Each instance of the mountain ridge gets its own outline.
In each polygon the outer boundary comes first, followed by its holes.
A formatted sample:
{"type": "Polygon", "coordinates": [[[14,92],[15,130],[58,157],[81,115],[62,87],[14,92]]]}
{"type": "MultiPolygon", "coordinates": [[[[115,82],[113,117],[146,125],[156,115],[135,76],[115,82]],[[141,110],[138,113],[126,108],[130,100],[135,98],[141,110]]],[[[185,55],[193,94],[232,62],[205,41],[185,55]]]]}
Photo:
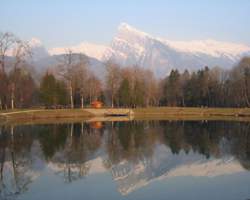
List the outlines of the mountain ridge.
{"type": "MultiPolygon", "coordinates": [[[[59,55],[65,53],[65,49],[71,49],[75,53],[82,53],[88,56],[96,59],[103,63],[110,60],[115,62],[123,66],[131,66],[136,65],[153,71],[157,77],[164,77],[169,73],[171,69],[177,69],[181,71],[185,69],[191,70],[196,70],[206,66],[212,67],[219,66],[225,69],[229,69],[239,61],[243,56],[250,55],[250,47],[246,45],[229,42],[222,42],[211,39],[203,40],[179,41],[170,40],[158,37],[155,37],[145,32],[139,30],[126,23],[121,23],[119,26],[116,34],[109,45],[101,45],[85,42],[68,47],[58,47],[52,48],[47,51],[50,56],[59,55]]],[[[35,40],[33,42],[41,47],[43,45],[35,40]]]]}

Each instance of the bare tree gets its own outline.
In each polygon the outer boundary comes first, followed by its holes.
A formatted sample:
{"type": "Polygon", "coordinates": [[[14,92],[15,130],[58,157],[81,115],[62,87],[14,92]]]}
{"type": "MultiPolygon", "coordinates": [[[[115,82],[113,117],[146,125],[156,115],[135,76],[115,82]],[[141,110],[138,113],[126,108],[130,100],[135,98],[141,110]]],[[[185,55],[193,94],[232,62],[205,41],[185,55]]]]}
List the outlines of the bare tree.
{"type": "Polygon", "coordinates": [[[0,64],[2,72],[5,73],[5,59],[10,50],[11,50],[17,39],[16,38],[13,33],[8,32],[4,33],[0,32],[0,64]]]}
{"type": "Polygon", "coordinates": [[[101,87],[101,83],[99,79],[92,73],[90,73],[88,80],[88,87],[89,91],[88,93],[90,101],[91,103],[94,99],[96,100],[100,95],[102,90],[101,87]]]}
{"type": "Polygon", "coordinates": [[[120,75],[120,69],[118,65],[114,63],[110,62],[109,61],[106,65],[107,73],[106,80],[106,84],[107,92],[111,102],[111,107],[114,107],[115,95],[116,95],[119,88],[120,80],[121,82],[120,75]]]}
{"type": "Polygon", "coordinates": [[[158,83],[152,71],[148,70],[144,70],[143,72],[142,70],[142,74],[141,76],[144,80],[143,79],[145,90],[145,105],[148,106],[158,105],[159,99],[159,90],[158,83]]]}
{"type": "Polygon", "coordinates": [[[16,38],[12,33],[6,32],[7,33],[0,32],[0,67],[1,65],[0,74],[0,110],[1,108],[2,110],[4,103],[6,108],[7,106],[7,88],[8,82],[6,72],[5,73],[6,60],[5,60],[8,53],[9,53],[13,46],[16,40],[16,38]]]}
{"type": "Polygon", "coordinates": [[[74,107],[74,96],[75,82],[77,77],[76,74],[77,74],[75,68],[76,64],[76,60],[74,55],[70,49],[65,50],[66,53],[64,55],[62,60],[60,60],[59,69],[59,74],[64,78],[67,83],[69,91],[70,97],[70,103],[72,110],[74,107]]]}
{"type": "Polygon", "coordinates": [[[18,79],[20,75],[20,73],[18,73],[18,68],[20,68],[23,64],[27,58],[27,57],[31,57],[32,55],[31,49],[28,43],[24,41],[18,40],[17,39],[13,48],[13,55],[12,55],[14,59],[13,74],[13,75],[11,78],[10,88],[11,94],[11,108],[14,109],[15,107],[15,102],[16,84],[18,83],[18,79]]]}
{"type": "Polygon", "coordinates": [[[88,96],[89,86],[88,80],[89,78],[90,73],[88,67],[88,60],[85,56],[81,55],[80,54],[80,58],[78,66],[78,74],[77,72],[78,77],[79,87],[81,102],[81,108],[85,107],[84,106],[84,102],[88,96]]]}

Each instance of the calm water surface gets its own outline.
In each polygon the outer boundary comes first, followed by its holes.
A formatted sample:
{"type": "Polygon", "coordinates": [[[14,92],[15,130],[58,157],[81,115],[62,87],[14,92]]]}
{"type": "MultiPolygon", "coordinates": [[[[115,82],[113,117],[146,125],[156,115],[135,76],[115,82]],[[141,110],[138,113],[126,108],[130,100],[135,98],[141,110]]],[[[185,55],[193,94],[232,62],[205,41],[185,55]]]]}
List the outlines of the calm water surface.
{"type": "Polygon", "coordinates": [[[7,126],[0,127],[0,199],[36,200],[87,199],[117,200],[122,199],[147,200],[175,199],[240,200],[250,199],[250,123],[243,122],[191,121],[132,121],[130,122],[107,122],[64,124],[7,126]]]}

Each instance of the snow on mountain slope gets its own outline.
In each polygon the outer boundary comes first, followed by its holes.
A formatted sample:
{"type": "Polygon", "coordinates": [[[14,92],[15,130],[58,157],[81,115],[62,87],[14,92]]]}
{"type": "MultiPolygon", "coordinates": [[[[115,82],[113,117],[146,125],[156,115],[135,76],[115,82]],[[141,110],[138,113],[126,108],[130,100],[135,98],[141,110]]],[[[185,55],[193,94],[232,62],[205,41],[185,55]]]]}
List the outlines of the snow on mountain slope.
{"type": "Polygon", "coordinates": [[[110,48],[107,48],[103,56],[103,60],[106,60],[113,59],[118,62],[122,64],[136,64],[135,62],[141,58],[144,54],[146,50],[146,46],[148,38],[152,38],[149,35],[143,32],[139,31],[125,23],[122,23],[118,28],[118,32],[116,36],[113,39],[111,43],[110,48]],[[126,63],[126,59],[127,60],[131,61],[131,63],[126,63]]]}
{"type": "Polygon", "coordinates": [[[40,40],[36,38],[33,38],[28,42],[32,52],[32,60],[35,61],[36,61],[49,56],[47,49],[45,48],[40,40]]]}
{"type": "MultiPolygon", "coordinates": [[[[35,53],[34,60],[38,60],[43,57],[64,54],[66,49],[71,49],[75,53],[82,53],[97,60],[101,63],[111,60],[123,66],[128,66],[137,65],[146,69],[150,69],[155,73],[157,77],[163,78],[169,73],[171,69],[177,69],[181,71],[185,69],[196,70],[206,66],[210,67],[219,66],[225,69],[229,69],[239,61],[243,56],[250,55],[250,47],[246,45],[227,42],[221,42],[210,39],[206,40],[180,41],[174,41],[152,36],[149,34],[141,31],[125,23],[120,23],[117,33],[108,46],[94,44],[86,42],[83,42],[77,45],[66,47],[58,47],[47,50],[43,47],[41,42],[34,37],[30,42],[32,48],[35,53]]],[[[96,67],[98,70],[100,67],[96,67]]]]}
{"type": "Polygon", "coordinates": [[[49,50],[50,55],[55,55],[64,54],[67,49],[71,49],[73,53],[82,53],[90,57],[97,58],[95,59],[101,60],[104,52],[105,51],[107,47],[103,45],[99,45],[86,42],[83,42],[78,45],[73,46],[69,47],[63,47],[53,48],[49,50]]]}
{"type": "Polygon", "coordinates": [[[193,176],[196,177],[207,177],[212,178],[218,176],[226,175],[230,175],[246,171],[239,162],[239,161],[232,156],[228,155],[224,155],[220,158],[213,158],[207,159],[202,155],[191,150],[187,155],[184,151],[179,152],[179,154],[173,154],[170,148],[163,145],[159,145],[154,149],[154,153],[152,157],[135,163],[127,161],[123,161],[119,163],[112,167],[112,173],[113,179],[117,182],[118,190],[122,195],[126,195],[155,181],[160,180],[164,180],[175,177],[193,176]]]}
{"type": "Polygon", "coordinates": [[[156,75],[162,77],[169,73],[171,69],[176,68],[180,70],[188,69],[192,70],[199,69],[205,66],[213,67],[216,66],[220,66],[224,68],[231,68],[243,55],[250,55],[250,47],[245,45],[223,42],[219,42],[214,40],[194,41],[187,42],[181,41],[172,41],[160,38],[154,37],[148,34],[138,30],[125,23],[123,23],[119,26],[117,34],[112,41],[110,47],[106,49],[103,56],[103,60],[112,60],[124,66],[131,65],[138,65],[142,67],[150,69],[156,73],[156,75]]]}
{"type": "Polygon", "coordinates": [[[220,42],[210,39],[206,40],[182,41],[175,41],[165,40],[159,39],[163,42],[167,45],[168,45],[180,51],[194,53],[201,53],[210,55],[215,57],[219,57],[223,55],[225,55],[232,59],[238,58],[241,54],[245,52],[250,51],[250,47],[246,46],[247,45],[233,43],[225,42],[220,42]]]}
{"type": "Polygon", "coordinates": [[[41,40],[40,40],[37,38],[33,38],[35,37],[31,38],[31,41],[30,39],[29,44],[31,48],[34,47],[38,47],[42,46],[42,44],[41,40]]]}

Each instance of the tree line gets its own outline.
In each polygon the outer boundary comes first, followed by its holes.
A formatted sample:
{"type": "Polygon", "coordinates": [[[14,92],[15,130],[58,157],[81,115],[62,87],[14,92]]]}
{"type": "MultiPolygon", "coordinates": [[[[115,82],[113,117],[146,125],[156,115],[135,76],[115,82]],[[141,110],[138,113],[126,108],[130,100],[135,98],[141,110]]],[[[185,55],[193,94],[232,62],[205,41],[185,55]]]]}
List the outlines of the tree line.
{"type": "Polygon", "coordinates": [[[65,54],[59,57],[56,66],[53,66],[53,70],[48,70],[39,78],[35,77],[34,68],[26,61],[32,57],[32,52],[29,43],[21,40],[13,34],[7,32],[5,33],[0,33],[0,109],[19,108],[25,108],[38,106],[53,107],[69,107],[71,108],[89,106],[92,101],[97,100],[104,102],[106,106],[117,107],[141,107],[156,106],[221,107],[250,107],[250,57],[244,57],[230,70],[224,70],[219,67],[210,68],[206,66],[199,70],[195,71],[187,71],[181,72],[176,69],[171,70],[170,74],[162,79],[157,79],[153,72],[140,66],[134,66],[122,67],[115,63],[110,61],[105,63],[106,73],[99,77],[90,70],[90,64],[87,56],[73,53],[69,48],[65,54]]]}

